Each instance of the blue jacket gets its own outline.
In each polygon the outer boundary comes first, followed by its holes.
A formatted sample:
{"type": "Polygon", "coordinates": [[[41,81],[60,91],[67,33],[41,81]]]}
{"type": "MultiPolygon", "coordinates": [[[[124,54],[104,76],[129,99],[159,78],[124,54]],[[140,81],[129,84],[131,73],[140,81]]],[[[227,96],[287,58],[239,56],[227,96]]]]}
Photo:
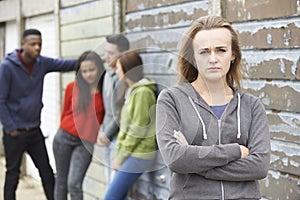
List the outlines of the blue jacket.
{"type": "Polygon", "coordinates": [[[0,65],[0,119],[6,133],[9,133],[19,128],[26,128],[40,126],[40,120],[41,110],[43,106],[42,99],[43,85],[44,77],[48,72],[63,71],[70,71],[74,70],[76,60],[67,60],[55,59],[42,56],[39,56],[34,64],[32,73],[30,75],[22,64],[17,54],[18,49],[7,55],[0,65]]]}

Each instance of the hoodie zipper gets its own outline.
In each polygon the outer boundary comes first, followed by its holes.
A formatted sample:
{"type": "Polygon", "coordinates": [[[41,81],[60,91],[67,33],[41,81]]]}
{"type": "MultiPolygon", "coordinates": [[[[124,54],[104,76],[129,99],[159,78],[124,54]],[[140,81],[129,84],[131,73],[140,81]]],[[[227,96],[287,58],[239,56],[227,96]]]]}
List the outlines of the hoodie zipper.
{"type": "MultiPolygon", "coordinates": [[[[221,143],[221,121],[222,120],[218,119],[218,125],[219,139],[219,146],[221,143]]],[[[224,188],[223,181],[220,181],[221,185],[221,200],[222,200],[226,199],[224,197],[224,188]]]]}
{"type": "MultiPolygon", "coordinates": [[[[232,98],[226,107],[223,113],[222,114],[220,119],[218,119],[214,113],[209,110],[208,110],[218,121],[218,129],[219,145],[221,144],[221,125],[222,119],[224,114],[228,108],[233,98],[232,98]]],[[[188,96],[189,99],[201,122],[203,127],[204,139],[207,139],[206,131],[205,129],[205,125],[201,116],[196,107],[194,102],[190,96],[188,96]]],[[[220,181],[221,187],[221,200],[225,200],[225,194],[223,181],[220,181]]],[[[240,101],[240,96],[238,93],[238,105],[240,101]]],[[[239,132],[237,137],[239,138],[240,133],[239,132]]],[[[205,106],[202,106],[201,104],[199,105],[205,108],[205,106]]],[[[238,111],[239,113],[239,109],[238,107],[238,111]]],[[[238,117],[239,119],[239,116],[238,117]]]]}

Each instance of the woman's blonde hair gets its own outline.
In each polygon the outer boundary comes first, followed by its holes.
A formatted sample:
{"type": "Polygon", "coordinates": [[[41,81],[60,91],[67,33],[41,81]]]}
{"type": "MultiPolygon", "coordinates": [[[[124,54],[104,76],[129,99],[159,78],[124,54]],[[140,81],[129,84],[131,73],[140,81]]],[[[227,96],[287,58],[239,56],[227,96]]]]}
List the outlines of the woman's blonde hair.
{"type": "Polygon", "coordinates": [[[192,82],[196,80],[198,76],[198,71],[195,63],[193,45],[193,40],[195,36],[199,31],[204,30],[209,30],[217,28],[225,28],[230,31],[231,35],[232,51],[235,57],[234,61],[230,63],[230,68],[226,76],[226,81],[229,87],[233,87],[240,88],[241,70],[240,62],[241,60],[241,51],[240,49],[238,35],[229,22],[227,22],[224,18],[217,16],[208,15],[208,16],[201,17],[194,21],[191,25],[182,41],[181,46],[178,57],[177,69],[179,73],[179,83],[186,82],[192,82]]]}

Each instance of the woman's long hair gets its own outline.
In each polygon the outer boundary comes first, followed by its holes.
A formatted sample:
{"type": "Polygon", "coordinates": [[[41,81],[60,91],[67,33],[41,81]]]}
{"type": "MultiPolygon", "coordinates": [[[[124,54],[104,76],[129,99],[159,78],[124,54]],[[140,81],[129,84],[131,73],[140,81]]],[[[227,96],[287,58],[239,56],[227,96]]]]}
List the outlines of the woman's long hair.
{"type": "Polygon", "coordinates": [[[101,94],[102,92],[102,88],[105,71],[104,65],[102,60],[98,54],[95,52],[90,50],[82,53],[79,57],[76,64],[76,82],[79,90],[78,95],[78,104],[77,109],[81,111],[86,109],[90,103],[91,101],[90,85],[84,80],[80,71],[80,67],[82,62],[86,61],[90,61],[94,62],[97,68],[98,75],[99,81],[98,79],[97,89],[101,94]]]}
{"type": "Polygon", "coordinates": [[[226,81],[228,86],[240,88],[241,70],[240,62],[241,60],[241,51],[240,49],[238,35],[231,25],[231,24],[221,17],[217,16],[210,15],[208,16],[200,17],[194,21],[188,30],[181,44],[181,48],[179,52],[178,59],[177,67],[180,76],[179,81],[181,83],[186,81],[191,83],[197,79],[198,75],[198,70],[195,64],[193,45],[193,41],[196,34],[200,31],[205,30],[209,30],[219,28],[225,28],[230,31],[231,35],[231,39],[232,51],[235,57],[234,61],[230,64],[230,68],[226,76],[226,81]]]}
{"type": "Polygon", "coordinates": [[[135,83],[142,79],[144,77],[143,68],[143,64],[142,59],[137,51],[124,51],[119,57],[119,58],[115,61],[120,63],[123,71],[124,72],[124,76],[123,80],[120,80],[121,88],[116,104],[117,108],[121,108],[124,102],[125,93],[129,86],[127,82],[124,80],[128,79],[133,82],[135,83]]]}

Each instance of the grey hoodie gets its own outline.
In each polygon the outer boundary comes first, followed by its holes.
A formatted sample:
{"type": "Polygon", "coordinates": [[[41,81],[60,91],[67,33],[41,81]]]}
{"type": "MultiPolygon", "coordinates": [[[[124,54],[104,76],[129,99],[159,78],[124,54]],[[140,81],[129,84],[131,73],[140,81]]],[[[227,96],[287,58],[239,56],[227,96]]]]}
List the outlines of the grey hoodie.
{"type": "Polygon", "coordinates": [[[234,95],[224,112],[220,120],[216,117],[207,103],[196,92],[190,83],[184,83],[173,87],[165,89],[160,93],[157,104],[157,113],[156,128],[158,145],[163,158],[166,164],[171,170],[170,194],[169,199],[173,199],[180,200],[185,199],[189,200],[198,199],[259,199],[261,196],[258,180],[267,176],[270,159],[270,141],[268,121],[264,108],[259,99],[251,95],[235,90],[234,95]],[[178,144],[173,136],[174,130],[180,130],[185,136],[189,145],[178,144]],[[239,144],[246,146],[250,151],[249,156],[242,159],[239,144]]]}

